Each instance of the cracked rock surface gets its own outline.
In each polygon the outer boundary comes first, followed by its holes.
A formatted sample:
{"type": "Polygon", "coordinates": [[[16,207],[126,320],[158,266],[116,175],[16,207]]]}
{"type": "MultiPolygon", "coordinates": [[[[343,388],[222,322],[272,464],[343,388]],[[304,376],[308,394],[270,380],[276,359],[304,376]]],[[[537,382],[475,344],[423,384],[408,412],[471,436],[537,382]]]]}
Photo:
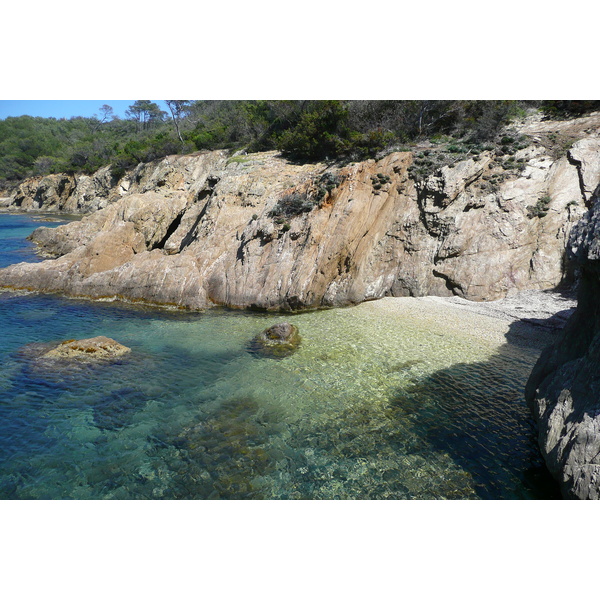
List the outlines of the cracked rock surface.
{"type": "Polygon", "coordinates": [[[22,263],[0,270],[0,287],[58,292],[81,297],[114,298],[201,309],[216,305],[284,311],[353,304],[386,296],[455,296],[480,302],[504,298],[509,292],[552,288],[571,276],[564,249],[572,227],[585,212],[590,192],[600,182],[600,117],[563,122],[526,122],[522,127],[532,143],[507,160],[489,151],[454,161],[418,179],[410,170],[416,156],[409,152],[395,152],[386,157],[343,166],[289,163],[273,151],[231,157],[225,150],[170,157],[138,167],[116,183],[104,171],[82,181],[44,179],[24,183],[4,207],[92,211],[80,221],[51,229],[40,227],[32,236],[42,254],[53,259],[38,263],[22,263]],[[571,144],[560,155],[534,140],[564,130],[571,144]],[[530,210],[543,200],[543,210],[534,215],[530,210]]]}
{"type": "Polygon", "coordinates": [[[600,205],[597,197],[591,197],[592,208],[573,229],[568,248],[569,254],[581,271],[577,309],[568,321],[558,340],[543,352],[534,369],[527,384],[526,396],[538,425],[540,446],[549,469],[559,482],[565,498],[600,499],[600,369],[600,280],[600,261],[597,232],[600,225],[600,205]]]}

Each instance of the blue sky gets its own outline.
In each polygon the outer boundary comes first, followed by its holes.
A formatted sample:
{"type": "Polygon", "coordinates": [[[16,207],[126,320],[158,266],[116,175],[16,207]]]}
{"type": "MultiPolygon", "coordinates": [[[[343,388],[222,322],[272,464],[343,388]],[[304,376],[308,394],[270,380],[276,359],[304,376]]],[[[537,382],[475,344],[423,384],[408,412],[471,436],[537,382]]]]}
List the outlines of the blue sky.
{"type": "MultiPolygon", "coordinates": [[[[136,100],[0,100],[0,119],[12,116],[20,116],[25,115],[45,117],[68,118],[76,116],[89,117],[100,114],[99,110],[102,105],[106,104],[110,105],[117,116],[125,119],[125,112],[136,100]]],[[[154,100],[164,111],[169,111],[162,100],[154,100]]]]}

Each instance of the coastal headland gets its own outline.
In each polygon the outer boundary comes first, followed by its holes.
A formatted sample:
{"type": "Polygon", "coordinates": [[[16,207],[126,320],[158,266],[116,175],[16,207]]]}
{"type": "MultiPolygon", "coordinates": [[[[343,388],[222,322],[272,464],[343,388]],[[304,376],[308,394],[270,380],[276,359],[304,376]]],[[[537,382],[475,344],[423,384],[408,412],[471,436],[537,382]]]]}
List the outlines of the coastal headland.
{"type": "Polygon", "coordinates": [[[286,312],[344,306],[387,297],[428,297],[420,302],[448,307],[448,314],[478,312],[505,324],[529,319],[528,326],[562,327],[576,302],[558,291],[579,282],[579,304],[556,344],[544,352],[528,384],[527,397],[540,429],[540,448],[565,497],[600,498],[600,412],[595,371],[598,333],[597,200],[600,178],[600,113],[561,122],[528,117],[516,127],[518,145],[457,155],[434,146],[392,152],[380,158],[352,163],[294,163],[274,151],[245,154],[219,150],[172,156],[138,166],[117,179],[107,166],[90,176],[49,175],[28,180],[0,203],[2,210],[83,213],[83,218],[55,228],[40,227],[30,237],[47,261],[16,264],[0,271],[1,289],[51,292],[92,299],[117,299],[199,310],[217,306],[286,312]]]}

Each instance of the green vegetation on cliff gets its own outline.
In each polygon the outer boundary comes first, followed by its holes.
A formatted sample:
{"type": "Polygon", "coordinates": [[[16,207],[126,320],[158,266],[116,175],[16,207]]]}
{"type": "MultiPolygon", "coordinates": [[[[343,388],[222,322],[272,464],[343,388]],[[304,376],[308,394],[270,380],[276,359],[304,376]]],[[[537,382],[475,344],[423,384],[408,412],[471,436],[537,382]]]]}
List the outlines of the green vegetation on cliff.
{"type": "Polygon", "coordinates": [[[110,163],[116,175],[138,164],[172,154],[222,148],[256,151],[278,149],[290,158],[302,161],[332,159],[358,160],[372,157],[388,149],[428,139],[436,140],[445,135],[462,142],[479,143],[491,139],[513,118],[523,114],[526,108],[540,108],[554,117],[577,115],[599,108],[599,101],[519,101],[383,100],[348,101],[333,100],[251,101],[166,101],[169,112],[163,111],[152,101],[139,100],[130,106],[125,119],[115,117],[109,105],[99,106],[99,115],[89,118],[58,119],[25,116],[0,119],[0,185],[18,181],[29,176],[60,172],[75,173],[91,173],[110,163]]]}

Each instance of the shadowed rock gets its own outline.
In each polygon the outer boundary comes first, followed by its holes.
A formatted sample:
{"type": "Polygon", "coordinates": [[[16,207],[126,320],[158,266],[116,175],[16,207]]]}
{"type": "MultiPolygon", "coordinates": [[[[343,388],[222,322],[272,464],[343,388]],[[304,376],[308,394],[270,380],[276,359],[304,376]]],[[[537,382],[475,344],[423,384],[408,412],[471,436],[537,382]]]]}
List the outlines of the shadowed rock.
{"type": "Polygon", "coordinates": [[[600,229],[600,206],[597,190],[590,210],[573,230],[567,249],[581,271],[577,309],[568,321],[559,339],[542,353],[527,383],[526,396],[539,430],[538,440],[548,468],[560,484],[564,498],[600,499],[600,374],[597,367],[600,362],[600,246],[598,233],[600,229]]]}

